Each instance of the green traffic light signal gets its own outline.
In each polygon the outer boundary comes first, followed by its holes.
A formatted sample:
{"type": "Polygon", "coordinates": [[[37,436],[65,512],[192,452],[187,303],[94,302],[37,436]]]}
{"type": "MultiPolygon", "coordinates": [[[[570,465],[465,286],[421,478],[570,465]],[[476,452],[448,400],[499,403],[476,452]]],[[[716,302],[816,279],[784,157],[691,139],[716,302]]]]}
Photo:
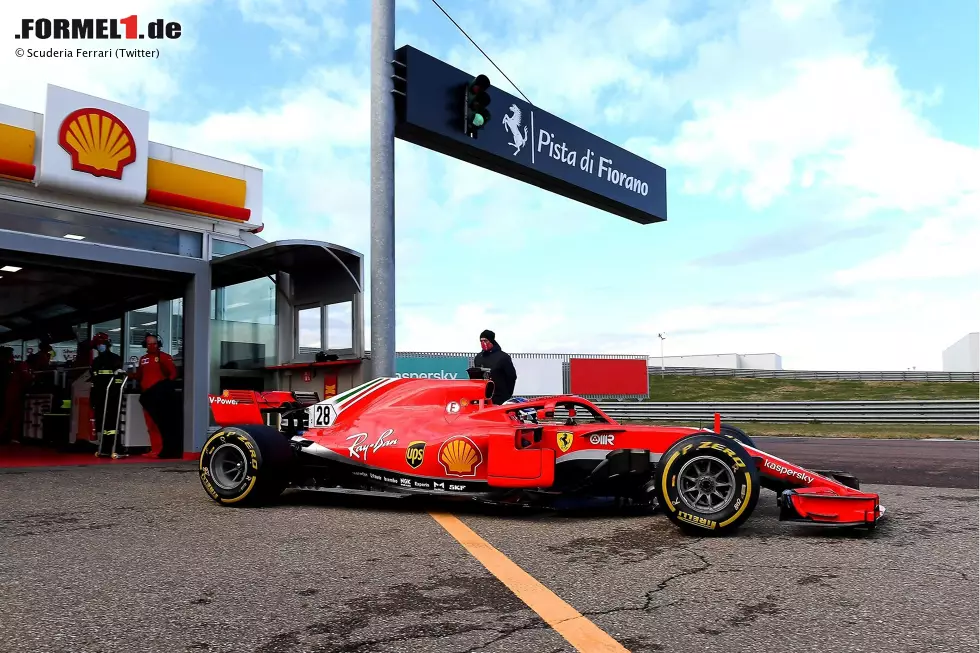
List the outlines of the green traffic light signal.
{"type": "Polygon", "coordinates": [[[467,85],[464,112],[465,116],[464,123],[464,131],[472,137],[476,137],[476,133],[490,120],[490,114],[486,107],[491,102],[487,90],[490,86],[489,78],[482,74],[476,77],[467,85]]]}

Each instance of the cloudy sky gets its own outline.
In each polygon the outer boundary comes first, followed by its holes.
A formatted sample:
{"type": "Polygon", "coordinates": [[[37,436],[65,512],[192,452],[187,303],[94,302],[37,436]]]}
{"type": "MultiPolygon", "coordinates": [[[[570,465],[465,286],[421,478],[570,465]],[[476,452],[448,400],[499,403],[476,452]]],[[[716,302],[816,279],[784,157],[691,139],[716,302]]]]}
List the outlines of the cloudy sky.
{"type": "MultiPolygon", "coordinates": [[[[658,332],[667,331],[666,354],[776,352],[788,369],[941,369],[941,350],[980,325],[980,150],[978,146],[978,6],[976,0],[835,2],[831,0],[658,0],[599,3],[574,0],[483,1],[444,0],[440,2],[537,106],[667,167],[668,222],[639,225],[402,142],[397,144],[397,350],[474,351],[480,329],[494,328],[505,350],[659,354],[658,332]]],[[[0,35],[11,47],[0,55],[0,102],[43,113],[47,82],[150,110],[150,139],[264,168],[266,238],[318,238],[369,252],[369,2],[349,0],[108,0],[99,3],[98,15],[181,21],[183,37],[162,45],[160,60],[15,60],[13,34],[26,14],[23,3],[2,3],[0,35]]],[[[396,47],[408,43],[516,93],[429,0],[398,0],[396,47]]],[[[33,13],[49,17],[91,17],[77,1],[42,0],[33,13]]]]}

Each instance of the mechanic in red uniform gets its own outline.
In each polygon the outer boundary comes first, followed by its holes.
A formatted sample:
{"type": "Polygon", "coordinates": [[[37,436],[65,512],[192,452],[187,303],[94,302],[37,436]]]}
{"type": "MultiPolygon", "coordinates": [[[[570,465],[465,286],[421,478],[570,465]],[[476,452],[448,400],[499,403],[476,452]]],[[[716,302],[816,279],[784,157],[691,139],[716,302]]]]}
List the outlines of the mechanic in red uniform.
{"type": "Polygon", "coordinates": [[[141,389],[140,403],[161,432],[162,444],[159,448],[153,443],[151,455],[161,458],[180,458],[183,454],[183,441],[181,425],[181,412],[175,384],[177,370],[172,357],[160,349],[159,335],[147,333],[142,344],[147,351],[140,359],[135,375],[141,389]]]}

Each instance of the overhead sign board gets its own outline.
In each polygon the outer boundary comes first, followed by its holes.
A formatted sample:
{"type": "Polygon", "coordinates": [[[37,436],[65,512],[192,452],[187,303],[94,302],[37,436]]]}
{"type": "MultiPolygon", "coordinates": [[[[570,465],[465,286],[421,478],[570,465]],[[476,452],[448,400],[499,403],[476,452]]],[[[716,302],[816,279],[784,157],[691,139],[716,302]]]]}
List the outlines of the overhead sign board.
{"type": "Polygon", "coordinates": [[[405,96],[397,95],[396,137],[519,180],[608,212],[644,224],[666,221],[666,170],[661,167],[493,86],[488,89],[490,119],[473,139],[464,130],[466,88],[475,77],[410,46],[404,46],[396,52],[396,74],[406,81],[395,85],[405,96]]]}

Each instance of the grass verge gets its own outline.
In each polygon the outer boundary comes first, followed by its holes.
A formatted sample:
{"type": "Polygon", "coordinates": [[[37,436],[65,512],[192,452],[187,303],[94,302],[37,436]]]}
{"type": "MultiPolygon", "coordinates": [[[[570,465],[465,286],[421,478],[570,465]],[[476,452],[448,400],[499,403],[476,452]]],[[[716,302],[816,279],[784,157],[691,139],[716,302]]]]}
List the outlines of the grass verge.
{"type": "Polygon", "coordinates": [[[958,399],[970,399],[977,400],[980,396],[980,384],[968,382],[910,382],[856,381],[823,381],[784,379],[670,376],[661,377],[657,374],[650,374],[650,400],[659,402],[678,401],[752,402],[771,401],[842,401],[958,399]]]}
{"type": "MultiPolygon", "coordinates": [[[[752,436],[811,437],[836,437],[882,439],[914,439],[943,438],[976,441],[980,440],[980,427],[964,425],[883,424],[785,424],[732,422],[724,421],[736,426],[752,436]]],[[[632,424],[642,423],[664,425],[698,426],[693,422],[631,421],[632,424]]],[[[711,426],[710,422],[705,422],[705,426],[711,426]]]]}

